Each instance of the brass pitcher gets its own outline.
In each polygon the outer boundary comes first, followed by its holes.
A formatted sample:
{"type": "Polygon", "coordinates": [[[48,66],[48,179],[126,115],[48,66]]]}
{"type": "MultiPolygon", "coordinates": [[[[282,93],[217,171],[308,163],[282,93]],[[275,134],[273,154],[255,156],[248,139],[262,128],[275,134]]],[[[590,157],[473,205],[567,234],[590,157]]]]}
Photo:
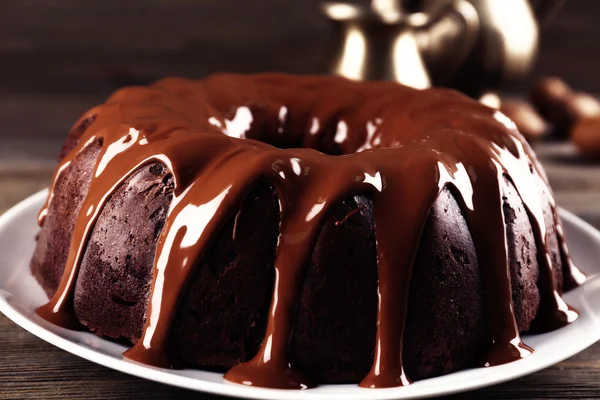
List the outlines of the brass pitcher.
{"type": "Polygon", "coordinates": [[[565,0],[372,0],[368,6],[347,2],[328,2],[322,4],[322,10],[335,27],[328,68],[331,73],[358,80],[394,80],[413,87],[424,88],[433,85],[453,87],[475,96],[506,83],[523,77],[531,70],[537,54],[540,28],[559,8],[565,0]]]}

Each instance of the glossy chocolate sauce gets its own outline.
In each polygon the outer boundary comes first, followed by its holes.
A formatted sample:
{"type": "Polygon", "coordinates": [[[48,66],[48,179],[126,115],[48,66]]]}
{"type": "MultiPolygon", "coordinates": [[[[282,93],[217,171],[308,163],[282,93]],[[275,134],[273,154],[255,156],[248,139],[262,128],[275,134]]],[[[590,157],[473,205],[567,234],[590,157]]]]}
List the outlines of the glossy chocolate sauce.
{"type": "MultiPolygon", "coordinates": [[[[201,81],[168,78],[151,86],[120,89],[104,104],[87,112],[79,122],[95,117],[75,147],[62,159],[54,181],[85,146],[101,138],[102,148],[87,195],[77,219],[63,279],[51,302],[37,310],[42,317],[66,327],[77,325],[72,308],[74,285],[87,239],[105,203],[118,186],[143,165],[159,160],[171,171],[174,179],[174,197],[157,247],[147,319],[142,337],[124,356],[146,364],[168,367],[176,365],[167,352],[168,331],[193,268],[222,224],[241,207],[245,195],[259,180],[271,183],[277,190],[281,211],[280,235],[276,252],[274,285],[265,337],[256,357],[229,370],[224,378],[236,383],[276,388],[299,389],[314,386],[295,366],[288,349],[304,271],[323,220],[332,207],[351,195],[366,194],[374,201],[379,281],[378,325],[374,362],[361,387],[392,387],[410,384],[402,365],[402,342],[413,263],[430,209],[441,191],[448,186],[454,190],[473,238],[479,260],[491,335],[488,351],[481,356],[481,366],[503,364],[526,356],[533,351],[521,341],[512,304],[508,252],[500,182],[506,177],[514,184],[529,214],[539,253],[541,274],[549,278],[542,289],[538,326],[552,330],[573,321],[578,316],[560,298],[546,241],[546,227],[537,181],[545,176],[533,153],[506,116],[447,89],[420,91],[392,83],[358,83],[335,77],[296,77],[279,74],[247,76],[220,74],[201,81]],[[327,149],[332,155],[314,150],[327,149]]],[[[567,285],[573,287],[585,279],[570,261],[560,224],[557,229],[567,285]]],[[[40,215],[44,217],[53,192],[40,215]]]]}

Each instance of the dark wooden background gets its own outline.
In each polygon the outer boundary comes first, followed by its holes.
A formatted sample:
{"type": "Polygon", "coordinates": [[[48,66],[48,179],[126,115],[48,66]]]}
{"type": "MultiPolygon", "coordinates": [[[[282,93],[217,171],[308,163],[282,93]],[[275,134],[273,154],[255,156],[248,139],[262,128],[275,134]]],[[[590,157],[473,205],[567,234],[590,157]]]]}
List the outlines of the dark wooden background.
{"type": "MultiPolygon", "coordinates": [[[[75,0],[0,0],[0,212],[37,190],[47,186],[61,141],[73,121],[87,108],[102,101],[110,92],[122,85],[147,82],[166,75],[180,75],[194,77],[221,70],[247,72],[273,70],[302,73],[322,72],[329,26],[317,11],[318,0],[212,0],[79,1],[75,0]]],[[[149,382],[103,368],[59,350],[35,338],[0,315],[0,399],[7,399],[131,399],[212,399],[217,397],[188,392],[149,382]]],[[[524,95],[533,77],[551,74],[561,76],[575,88],[600,94],[600,0],[569,0],[562,11],[543,33],[539,62],[531,78],[506,89],[513,94],[524,95]]],[[[524,378],[455,398],[600,398],[600,348],[599,344],[558,365],[524,378]]],[[[600,228],[600,165],[582,162],[569,144],[545,143],[536,147],[549,175],[559,203],[600,228]]]]}

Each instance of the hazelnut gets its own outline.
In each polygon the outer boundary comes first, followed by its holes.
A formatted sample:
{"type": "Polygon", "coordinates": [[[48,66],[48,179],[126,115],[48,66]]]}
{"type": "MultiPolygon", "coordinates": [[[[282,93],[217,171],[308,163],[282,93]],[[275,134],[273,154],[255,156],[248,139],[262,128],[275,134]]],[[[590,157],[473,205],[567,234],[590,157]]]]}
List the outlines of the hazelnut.
{"type": "Polygon", "coordinates": [[[547,131],[547,125],[545,121],[538,113],[531,104],[525,101],[517,99],[502,99],[500,107],[500,111],[503,113],[515,123],[519,131],[525,138],[530,143],[540,139],[547,131]]]}
{"type": "Polygon", "coordinates": [[[565,98],[564,116],[565,120],[565,124],[569,127],[573,126],[577,122],[582,119],[592,118],[600,115],[600,102],[592,95],[585,93],[572,93],[565,98]]]}
{"type": "Polygon", "coordinates": [[[600,160],[600,116],[589,118],[585,118],[578,121],[573,127],[571,133],[571,138],[578,149],[581,155],[587,158],[600,160]]]}
{"type": "Polygon", "coordinates": [[[557,77],[546,77],[538,80],[534,85],[530,94],[530,98],[532,103],[543,117],[549,120],[555,115],[558,109],[562,108],[565,98],[572,93],[571,89],[564,81],[557,77]]]}
{"type": "Polygon", "coordinates": [[[556,134],[561,137],[567,137],[572,127],[579,119],[592,117],[600,115],[600,102],[595,98],[589,94],[581,92],[574,92],[565,82],[558,78],[554,77],[548,77],[537,81],[532,90],[530,96],[532,102],[541,115],[545,119],[554,126],[556,134]]]}

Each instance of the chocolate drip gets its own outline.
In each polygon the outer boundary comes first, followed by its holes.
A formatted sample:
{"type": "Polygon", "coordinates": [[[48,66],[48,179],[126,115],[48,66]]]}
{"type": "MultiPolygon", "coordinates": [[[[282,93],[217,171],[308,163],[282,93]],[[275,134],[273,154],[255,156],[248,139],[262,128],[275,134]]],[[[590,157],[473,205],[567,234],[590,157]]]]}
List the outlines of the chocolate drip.
{"type": "MultiPolygon", "coordinates": [[[[37,311],[46,319],[63,326],[78,326],[72,311],[73,292],[83,251],[98,215],[116,188],[140,167],[158,161],[173,173],[174,194],[157,247],[147,318],[142,337],[124,356],[144,363],[166,367],[176,367],[168,349],[169,330],[193,268],[223,223],[238,212],[246,193],[260,181],[272,185],[277,191],[281,212],[280,234],[275,256],[275,278],[265,337],[255,358],[232,368],[224,378],[237,383],[277,388],[307,388],[315,384],[296,368],[289,346],[306,265],[324,219],[335,205],[351,195],[366,195],[373,199],[377,245],[379,302],[375,358],[372,368],[360,385],[368,388],[409,385],[402,361],[402,343],[413,264],[430,210],[443,188],[452,187],[471,231],[480,266],[490,330],[490,345],[480,364],[497,365],[527,356],[532,350],[522,343],[514,316],[501,188],[504,175],[512,181],[530,216],[545,281],[538,318],[548,330],[572,321],[578,315],[561,300],[546,242],[547,229],[536,180],[545,177],[531,150],[506,116],[448,90],[419,91],[391,83],[358,83],[331,77],[292,77],[273,73],[254,76],[216,75],[201,82],[169,78],[146,88],[122,88],[104,104],[88,112],[76,126],[88,125],[72,150],[62,159],[57,176],[87,144],[102,138],[102,148],[74,229],[63,278],[53,299],[37,311]]],[[[559,222],[557,228],[567,287],[583,282],[583,278],[570,261],[559,222]]],[[[45,216],[53,191],[40,215],[45,216]]]]}
{"type": "Polygon", "coordinates": [[[473,188],[472,205],[467,207],[466,219],[473,237],[481,270],[484,297],[490,325],[490,342],[488,352],[480,362],[481,366],[490,366],[502,364],[522,358],[530,354],[533,350],[522,343],[516,321],[512,301],[508,252],[508,246],[506,242],[506,228],[502,206],[502,195],[500,187],[503,171],[493,154],[489,154],[487,149],[474,146],[475,152],[480,154],[475,165],[467,166],[467,170],[478,171],[476,176],[471,177],[473,188]],[[481,219],[481,210],[486,217],[481,219]]]}

